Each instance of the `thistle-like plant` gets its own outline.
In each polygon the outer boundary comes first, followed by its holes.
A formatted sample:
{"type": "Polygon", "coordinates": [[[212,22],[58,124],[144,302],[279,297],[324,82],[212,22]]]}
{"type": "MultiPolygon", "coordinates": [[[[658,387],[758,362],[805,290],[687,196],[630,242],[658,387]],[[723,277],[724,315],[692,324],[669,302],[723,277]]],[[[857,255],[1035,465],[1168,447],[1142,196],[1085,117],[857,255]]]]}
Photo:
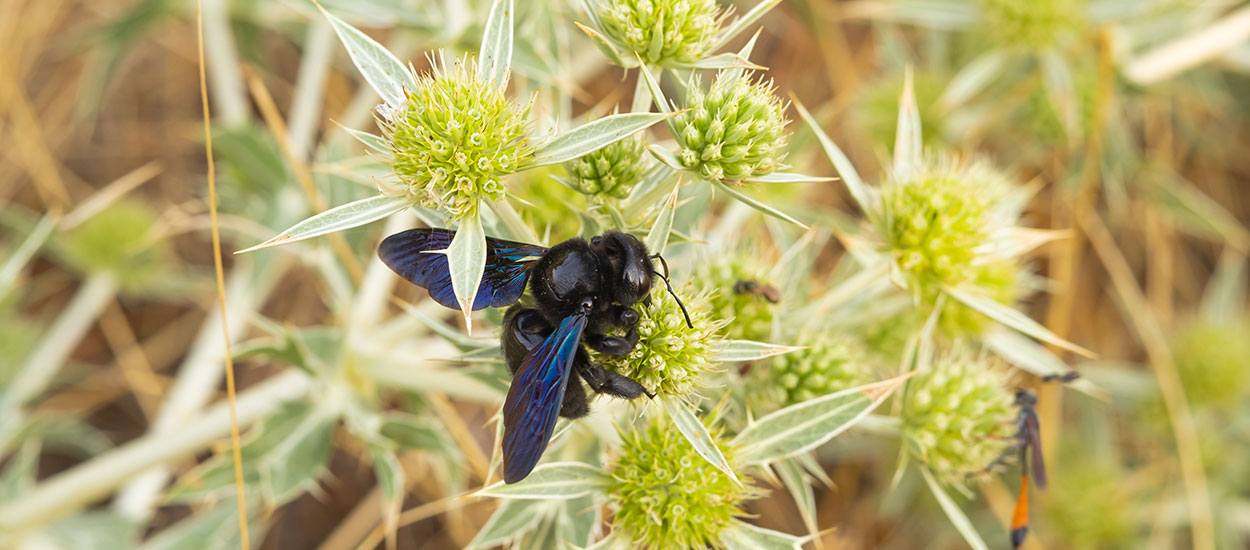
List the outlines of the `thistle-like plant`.
{"type": "MultiPolygon", "coordinates": [[[[494,1],[476,60],[469,57],[459,62],[436,61],[431,74],[418,77],[412,67],[403,64],[378,43],[340,19],[322,10],[363,76],[384,101],[377,109],[384,136],[351,130],[352,134],[387,160],[400,182],[374,197],[339,206],[313,216],[247,251],[293,242],[366,224],[418,205],[433,205],[458,223],[456,235],[446,251],[453,287],[469,330],[475,290],[479,286],[486,259],[485,235],[482,224],[482,204],[502,211],[504,220],[517,219],[504,199],[504,177],[518,171],[570,161],[632,135],[672,115],[649,113],[613,114],[545,140],[533,135],[527,122],[528,106],[515,104],[506,95],[512,54],[514,6],[512,0],[494,1]]],[[[513,238],[533,237],[529,230],[513,224],[513,238]]]]}

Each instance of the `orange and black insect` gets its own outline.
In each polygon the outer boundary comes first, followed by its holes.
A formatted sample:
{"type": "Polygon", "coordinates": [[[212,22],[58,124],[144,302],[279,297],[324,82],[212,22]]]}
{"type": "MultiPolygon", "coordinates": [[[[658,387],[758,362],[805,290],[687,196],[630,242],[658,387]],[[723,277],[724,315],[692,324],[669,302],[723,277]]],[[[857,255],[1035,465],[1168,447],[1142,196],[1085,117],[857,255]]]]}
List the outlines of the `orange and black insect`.
{"type": "MultiPolygon", "coordinates": [[[[1013,449],[1018,449],[1020,453],[1021,477],[1021,488],[1012,514],[1010,535],[1013,549],[1020,548],[1029,531],[1029,504],[1028,499],[1030,470],[1034,481],[1039,490],[1045,490],[1047,483],[1047,475],[1041,446],[1040,421],[1036,410],[1037,398],[1031,391],[1021,389],[1016,392],[1015,403],[1019,408],[1018,428],[1013,449]]],[[[1059,381],[1069,382],[1079,377],[1078,373],[1074,371],[1063,374],[1043,376],[1043,382],[1059,381]]]]}

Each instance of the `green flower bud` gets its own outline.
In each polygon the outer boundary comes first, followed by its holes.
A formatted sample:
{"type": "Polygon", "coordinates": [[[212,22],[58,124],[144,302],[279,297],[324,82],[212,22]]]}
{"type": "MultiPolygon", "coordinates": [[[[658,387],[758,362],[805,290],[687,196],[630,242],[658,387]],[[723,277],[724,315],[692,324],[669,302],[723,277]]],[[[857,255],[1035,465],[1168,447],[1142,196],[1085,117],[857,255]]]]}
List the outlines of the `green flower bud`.
{"type": "Polygon", "coordinates": [[[723,14],[714,0],[599,0],[594,8],[607,38],[626,51],[625,57],[631,59],[636,55],[649,65],[670,66],[688,65],[705,57],[723,19],[723,14]]]}
{"type": "Polygon", "coordinates": [[[641,134],[635,134],[565,164],[574,188],[587,195],[610,197],[617,199],[627,198],[634,187],[642,178],[645,173],[644,157],[645,151],[641,134]]]}
{"type": "Polygon", "coordinates": [[[697,78],[688,87],[687,110],[675,118],[676,139],[680,147],[677,156],[682,165],[707,180],[732,181],[769,174],[782,167],[784,151],[789,135],[786,131],[785,106],[776,95],[772,83],[752,82],[747,78],[725,71],[720,73],[709,90],[703,91],[697,78]]]}
{"type": "Polygon", "coordinates": [[[635,306],[641,317],[637,326],[639,343],[628,355],[616,357],[596,353],[595,361],[604,367],[634,379],[656,395],[684,397],[697,390],[700,376],[715,366],[711,359],[712,342],[724,324],[707,316],[708,298],[705,293],[683,300],[694,328],[688,326],[680,308],[662,284],[656,284],[652,291],[650,305],[640,303],[635,306]]]}
{"type": "MultiPolygon", "coordinates": [[[[720,534],[741,512],[739,505],[754,493],[750,487],[738,484],[703,458],[664,415],[658,415],[645,430],[636,430],[623,434],[622,454],[611,471],[613,481],[607,492],[615,507],[613,529],[627,533],[636,548],[656,550],[715,546],[720,534]]],[[[732,465],[733,454],[714,430],[713,437],[732,465]]]]}
{"type": "Polygon", "coordinates": [[[1250,317],[1231,321],[1198,321],[1187,326],[1176,334],[1172,343],[1175,364],[1189,402],[1196,407],[1211,406],[1228,411],[1233,409],[1246,399],[1250,383],[1250,317]]]}
{"type": "Polygon", "coordinates": [[[750,257],[742,255],[723,255],[711,262],[703,265],[695,279],[711,294],[711,310],[714,318],[728,320],[723,337],[730,339],[761,341],[769,341],[778,305],[771,300],[778,297],[768,295],[776,290],[769,285],[765,269],[750,257]]]}
{"type": "Polygon", "coordinates": [[[760,382],[776,389],[781,406],[787,406],[846,389],[869,383],[876,379],[860,343],[850,338],[829,333],[803,335],[795,344],[803,349],[775,357],[770,369],[757,369],[757,372],[765,373],[772,380],[760,382]]]}
{"type": "Polygon", "coordinates": [[[981,11],[983,15],[984,27],[993,41],[999,45],[1023,49],[1038,50],[1061,43],[1064,39],[1079,34],[1085,26],[1085,2],[1078,0],[981,0],[981,11]]]}
{"type": "Polygon", "coordinates": [[[406,192],[423,205],[441,207],[457,218],[473,215],[481,200],[497,200],[504,194],[503,177],[515,172],[530,159],[534,150],[528,139],[530,106],[519,107],[507,98],[500,87],[477,79],[475,64],[471,58],[450,63],[435,63],[433,73],[418,77],[415,90],[408,91],[408,104],[381,117],[381,125],[393,149],[392,168],[406,186],[406,192]]]}
{"type": "Polygon", "coordinates": [[[114,273],[126,289],[141,290],[168,274],[167,267],[172,257],[168,239],[156,238],[157,215],[145,204],[135,200],[123,199],[104,209],[68,232],[58,244],[58,250],[66,262],[83,272],[105,271],[114,273]]]}
{"type": "Polygon", "coordinates": [[[1012,444],[1016,429],[1014,396],[1003,387],[1002,376],[984,361],[974,360],[961,354],[937,358],[930,369],[920,372],[909,382],[902,409],[902,429],[912,455],[927,465],[939,480],[949,485],[961,487],[968,476],[980,474],[1012,444]]]}

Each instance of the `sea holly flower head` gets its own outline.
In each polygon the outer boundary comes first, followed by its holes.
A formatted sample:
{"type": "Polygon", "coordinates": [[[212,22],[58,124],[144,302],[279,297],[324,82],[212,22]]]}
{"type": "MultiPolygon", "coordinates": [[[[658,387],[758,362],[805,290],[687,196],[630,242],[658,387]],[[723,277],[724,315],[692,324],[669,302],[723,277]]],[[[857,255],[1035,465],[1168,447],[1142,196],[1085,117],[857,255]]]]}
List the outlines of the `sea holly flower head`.
{"type": "Polygon", "coordinates": [[[715,318],[728,320],[724,333],[724,338],[736,340],[769,341],[778,307],[773,301],[778,296],[769,296],[777,291],[769,282],[766,269],[750,256],[733,254],[723,254],[706,263],[695,278],[711,293],[710,306],[715,318]]]}
{"type": "Polygon", "coordinates": [[[717,5],[715,0],[599,0],[593,7],[606,37],[630,57],[637,55],[646,63],[664,66],[684,66],[692,64],[704,57],[710,50],[725,14],[717,5]]]}
{"type": "Polygon", "coordinates": [[[735,181],[767,175],[783,167],[784,151],[788,137],[786,130],[785,105],[777,96],[772,82],[752,81],[740,71],[721,71],[708,90],[702,90],[698,76],[689,85],[685,111],[674,119],[675,137],[679,146],[676,158],[684,168],[697,173],[701,178],[712,181],[735,181]]]}
{"type": "Polygon", "coordinates": [[[644,162],[645,151],[642,136],[636,135],[616,142],[565,164],[570,179],[571,187],[586,195],[594,197],[608,197],[616,199],[625,199],[644,176],[646,168],[644,162]]]}
{"type": "Polygon", "coordinates": [[[876,378],[861,344],[855,339],[828,333],[806,333],[794,343],[802,349],[773,358],[771,367],[758,369],[762,373],[766,373],[769,380],[760,382],[767,387],[774,388],[781,406],[787,406],[803,402],[821,396],[870,383],[876,378]]]}
{"type": "Polygon", "coordinates": [[[406,105],[378,117],[392,152],[390,164],[403,185],[403,191],[416,202],[428,206],[442,208],[456,218],[474,214],[482,200],[499,200],[504,194],[503,177],[524,167],[533,155],[534,148],[528,136],[531,104],[519,105],[508,98],[501,87],[478,77],[473,58],[449,62],[433,61],[433,72],[417,77],[415,89],[406,92],[406,105]]]}
{"type": "Polygon", "coordinates": [[[701,376],[716,367],[713,346],[725,322],[717,320],[708,315],[709,294],[703,293],[682,300],[690,316],[690,325],[676,301],[662,285],[656,285],[650,296],[650,303],[640,302],[635,308],[641,316],[636,328],[640,337],[637,346],[627,355],[616,357],[598,354],[596,361],[605,367],[637,381],[658,396],[687,397],[698,389],[701,376]]]}
{"type": "Polygon", "coordinates": [[[981,474],[1009,449],[1016,431],[1014,397],[1004,386],[1001,372],[985,360],[972,358],[961,352],[935,358],[931,366],[919,372],[909,383],[903,400],[902,429],[906,443],[913,456],[925,464],[939,480],[948,485],[962,487],[967,477],[981,474]]]}
{"type": "Polygon", "coordinates": [[[1086,20],[1085,3],[1078,0],[980,0],[980,8],[985,25],[995,42],[1004,46],[1026,49],[1038,49],[1058,45],[1067,37],[1074,36],[1083,30],[1086,20]]]}
{"type": "MultiPolygon", "coordinates": [[[[664,415],[658,415],[645,429],[631,430],[623,434],[622,454],[610,471],[612,480],[606,492],[615,509],[613,528],[624,533],[637,548],[654,549],[719,547],[719,537],[741,513],[740,504],[754,494],[753,489],[734,480],[700,456],[692,445],[664,415]]],[[[712,439],[731,461],[732,449],[713,430],[712,439]]]]}

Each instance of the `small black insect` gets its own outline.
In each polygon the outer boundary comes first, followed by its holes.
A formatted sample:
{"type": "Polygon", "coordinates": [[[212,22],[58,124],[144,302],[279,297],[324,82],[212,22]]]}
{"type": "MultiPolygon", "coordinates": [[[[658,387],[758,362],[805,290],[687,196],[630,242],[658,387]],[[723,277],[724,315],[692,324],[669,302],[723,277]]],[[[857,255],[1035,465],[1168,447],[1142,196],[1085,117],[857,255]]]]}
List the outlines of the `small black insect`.
{"type": "Polygon", "coordinates": [[[769,302],[773,304],[779,303],[781,299],[780,292],[774,287],[770,285],[763,285],[756,281],[752,280],[738,280],[734,286],[734,293],[742,295],[753,295],[762,297],[769,302]]]}
{"type": "MultiPolygon", "coordinates": [[[[643,243],[630,234],[612,231],[586,241],[576,237],[548,248],[487,237],[486,267],[474,301],[474,309],[507,306],[500,345],[513,378],[503,409],[504,424],[503,457],[505,482],[515,483],[528,475],[541,457],[552,434],[558,417],[579,418],[590,412],[586,392],[571,374],[575,371],[593,391],[627,399],[653,395],[636,381],[593,364],[584,346],[604,354],[618,356],[630,353],[637,346],[639,314],[632,306],[647,301],[656,276],[668,284],[667,277],[656,270],[651,256],[643,243]],[[517,304],[528,283],[533,299],[532,306],[517,304]],[[624,336],[608,336],[612,330],[624,330],[624,336]]],[[[425,228],[405,231],[385,238],[379,248],[379,257],[398,275],[429,290],[432,298],[446,307],[458,309],[445,254],[434,253],[447,248],[455,234],[452,230],[425,228]]]]}

